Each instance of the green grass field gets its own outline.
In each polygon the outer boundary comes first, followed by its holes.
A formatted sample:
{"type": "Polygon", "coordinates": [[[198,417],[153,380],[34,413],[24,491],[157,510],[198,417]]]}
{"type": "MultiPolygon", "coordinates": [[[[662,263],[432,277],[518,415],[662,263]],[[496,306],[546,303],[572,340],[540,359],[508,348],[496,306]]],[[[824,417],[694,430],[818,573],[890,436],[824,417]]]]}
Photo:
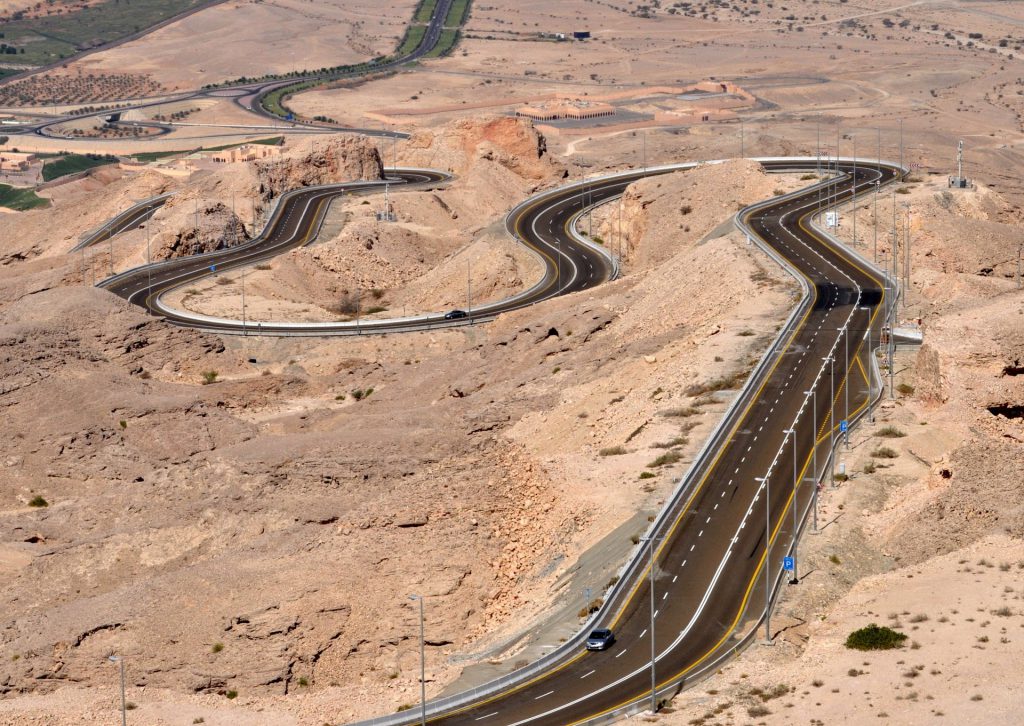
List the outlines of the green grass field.
{"type": "Polygon", "coordinates": [[[421,4],[418,7],[414,17],[414,22],[425,23],[429,23],[437,4],[437,0],[422,0],[421,4]]]}
{"type": "Polygon", "coordinates": [[[424,57],[433,58],[440,57],[449,54],[457,43],[459,38],[459,30],[452,28],[445,28],[441,33],[437,45],[424,57]]]}
{"type": "Polygon", "coordinates": [[[48,181],[103,165],[114,163],[118,160],[112,156],[70,154],[56,161],[44,163],[42,174],[44,181],[48,181]]]}
{"type": "Polygon", "coordinates": [[[28,189],[16,188],[4,184],[0,184],[0,206],[20,211],[24,211],[37,208],[47,207],[51,204],[48,199],[42,198],[36,195],[33,189],[28,189]]]}
{"type": "Polygon", "coordinates": [[[445,27],[452,28],[460,27],[465,21],[471,0],[454,0],[445,21],[445,27]]]}
{"type": "Polygon", "coordinates": [[[34,18],[17,19],[3,25],[4,42],[19,49],[19,53],[15,57],[18,63],[45,64],[65,58],[83,50],[98,46],[146,29],[168,18],[202,4],[203,0],[118,0],[106,0],[100,4],[70,13],[34,18]]]}
{"type": "Polygon", "coordinates": [[[409,27],[401,45],[395,54],[399,56],[404,56],[410,53],[416,49],[422,41],[426,31],[426,25],[413,25],[409,27]]]}

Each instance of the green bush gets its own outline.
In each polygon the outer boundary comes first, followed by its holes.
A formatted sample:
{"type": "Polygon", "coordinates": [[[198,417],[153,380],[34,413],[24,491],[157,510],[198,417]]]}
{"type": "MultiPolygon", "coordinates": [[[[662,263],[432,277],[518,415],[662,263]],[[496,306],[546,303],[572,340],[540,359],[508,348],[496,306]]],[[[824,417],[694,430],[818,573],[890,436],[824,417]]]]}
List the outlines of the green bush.
{"type": "Polygon", "coordinates": [[[39,508],[48,507],[48,503],[46,499],[40,495],[36,495],[28,502],[28,506],[33,507],[39,508]]]}
{"type": "Polygon", "coordinates": [[[899,438],[907,436],[903,431],[894,426],[889,425],[880,429],[876,432],[876,436],[884,438],[899,438]]]}
{"type": "Polygon", "coordinates": [[[889,447],[879,447],[873,451],[871,455],[877,458],[891,459],[899,457],[899,454],[895,450],[889,447]]]}
{"type": "Polygon", "coordinates": [[[644,471],[640,473],[639,478],[642,480],[655,478],[657,476],[652,472],[644,471]]]}
{"type": "Polygon", "coordinates": [[[229,700],[233,700],[234,699],[238,696],[238,692],[235,690],[228,690],[225,694],[225,695],[229,700]]]}
{"type": "Polygon", "coordinates": [[[217,371],[209,370],[211,371],[205,371],[201,374],[203,379],[203,385],[208,385],[216,382],[218,375],[217,371]]]}
{"type": "Polygon", "coordinates": [[[629,452],[627,450],[624,446],[613,446],[600,449],[598,453],[601,457],[623,455],[629,452]]]}
{"type": "Polygon", "coordinates": [[[669,451],[659,456],[647,465],[647,468],[657,468],[662,466],[674,464],[679,461],[682,457],[680,453],[673,451],[669,451]]]}
{"type": "Polygon", "coordinates": [[[907,635],[889,628],[872,623],[868,626],[852,632],[844,642],[847,648],[865,651],[874,650],[885,650],[897,648],[907,639],[907,635]]]}

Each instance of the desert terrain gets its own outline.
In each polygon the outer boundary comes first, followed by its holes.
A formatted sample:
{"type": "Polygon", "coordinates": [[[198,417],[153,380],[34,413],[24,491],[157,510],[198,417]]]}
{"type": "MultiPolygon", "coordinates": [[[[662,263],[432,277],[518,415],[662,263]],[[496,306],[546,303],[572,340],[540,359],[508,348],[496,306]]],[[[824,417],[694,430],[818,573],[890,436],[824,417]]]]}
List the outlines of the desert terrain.
{"type": "MultiPolygon", "coordinates": [[[[51,208],[0,215],[0,397],[5,413],[0,500],[0,724],[109,724],[120,706],[114,653],[126,657],[131,718],[150,724],[323,724],[392,712],[418,702],[418,615],[409,593],[426,595],[428,697],[538,658],[550,641],[531,635],[573,631],[585,587],[600,591],[688,465],[730,400],[728,392],[696,402],[684,392],[692,383],[748,371],[795,303],[792,280],[734,231],[729,219],[740,206],[811,183],[796,176],[766,175],[751,156],[827,153],[906,160],[913,173],[896,191],[869,197],[844,214],[837,234],[867,256],[891,258],[893,217],[911,240],[904,322],[923,329],[923,345],[899,348],[893,392],[839,453],[850,479],[822,491],[819,534],[803,538],[801,584],[787,588],[775,612],[775,646],[754,645],[710,679],[678,695],[655,720],[667,724],[1021,722],[1019,665],[1024,659],[1024,455],[1024,298],[1017,270],[1023,236],[1021,7],[1000,2],[815,2],[707,4],[477,2],[456,53],[385,78],[299,94],[292,108],[356,126],[390,124],[412,135],[398,143],[339,134],[286,137],[281,159],[178,170],[161,164],[106,166],[83,179],[41,191],[51,208]],[[266,319],[334,320],[355,293],[384,315],[443,310],[463,303],[468,276],[474,304],[512,295],[540,276],[538,263],[503,232],[504,212],[532,193],[587,176],[653,163],[733,158],[731,162],[634,184],[618,204],[594,212],[594,232],[625,250],[622,279],[462,330],[337,340],[220,337],[169,326],[85,283],[114,271],[251,237],[282,190],[294,186],[379,176],[393,163],[452,171],[455,180],[433,191],[391,193],[396,223],[377,222],[382,194],[337,201],[317,242],[246,273],[247,304],[266,319]],[[733,81],[757,99],[727,122],[646,124],[666,99],[642,94],[644,88],[713,79],[733,81]],[[633,93],[621,120],[544,129],[510,116],[518,106],[561,94],[584,98],[633,93]],[[176,195],[147,225],[83,253],[68,254],[80,237],[137,200],[166,192],[176,195]],[[843,647],[847,634],[873,622],[908,634],[900,650],[868,654],[843,647]],[[949,189],[961,138],[971,189],[949,189]],[[535,34],[586,29],[591,40],[557,42],[535,34]],[[602,565],[579,566],[596,549],[602,565]],[[666,451],[674,462],[650,467],[666,451]]],[[[231,77],[358,60],[394,47],[414,4],[282,3],[226,3],[69,67],[142,74],[178,91],[231,77]]],[[[179,292],[173,304],[209,314],[238,315],[240,280],[224,276],[179,292]]],[[[9,144],[131,151],[193,147],[209,129],[151,142],[12,138],[9,144]]],[[[242,124],[255,118],[229,100],[205,101],[189,121],[242,124]]]]}

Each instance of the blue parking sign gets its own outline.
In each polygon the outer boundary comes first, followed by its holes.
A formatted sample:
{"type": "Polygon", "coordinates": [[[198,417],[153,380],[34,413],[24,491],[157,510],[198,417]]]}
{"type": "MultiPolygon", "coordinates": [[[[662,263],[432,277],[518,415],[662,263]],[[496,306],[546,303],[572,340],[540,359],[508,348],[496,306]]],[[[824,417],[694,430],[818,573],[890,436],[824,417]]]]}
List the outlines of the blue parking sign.
{"type": "Polygon", "coordinates": [[[848,430],[848,421],[844,420],[841,420],[840,425],[840,432],[845,434],[848,430]]]}
{"type": "Polygon", "coordinates": [[[784,569],[788,571],[794,571],[794,561],[793,557],[788,556],[784,558],[784,569]]]}

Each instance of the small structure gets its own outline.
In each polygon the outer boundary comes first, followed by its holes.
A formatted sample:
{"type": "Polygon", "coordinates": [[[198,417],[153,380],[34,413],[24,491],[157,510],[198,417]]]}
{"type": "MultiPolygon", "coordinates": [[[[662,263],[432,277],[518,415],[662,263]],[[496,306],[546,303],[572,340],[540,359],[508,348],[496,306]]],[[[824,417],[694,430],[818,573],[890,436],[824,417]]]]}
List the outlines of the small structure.
{"type": "Polygon", "coordinates": [[[968,179],[964,178],[962,169],[963,163],[963,147],[964,143],[962,139],[958,142],[957,163],[957,175],[949,178],[949,187],[954,188],[969,188],[971,185],[968,179]]]}
{"type": "Polygon", "coordinates": [[[243,144],[239,146],[214,152],[202,152],[205,157],[214,161],[223,163],[246,162],[278,155],[282,152],[278,146],[263,144],[243,144]]]}
{"type": "Polygon", "coordinates": [[[27,171],[36,159],[36,155],[31,153],[7,152],[0,152],[0,171],[13,172],[22,172],[27,171]]]}
{"type": "Polygon", "coordinates": [[[554,103],[531,106],[526,106],[516,110],[514,115],[540,121],[573,120],[582,120],[613,116],[616,112],[614,107],[608,104],[591,102],[580,99],[565,99],[554,103]]]}
{"type": "Polygon", "coordinates": [[[573,31],[572,35],[574,40],[586,40],[591,38],[591,31],[573,31]]]}

